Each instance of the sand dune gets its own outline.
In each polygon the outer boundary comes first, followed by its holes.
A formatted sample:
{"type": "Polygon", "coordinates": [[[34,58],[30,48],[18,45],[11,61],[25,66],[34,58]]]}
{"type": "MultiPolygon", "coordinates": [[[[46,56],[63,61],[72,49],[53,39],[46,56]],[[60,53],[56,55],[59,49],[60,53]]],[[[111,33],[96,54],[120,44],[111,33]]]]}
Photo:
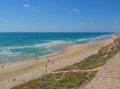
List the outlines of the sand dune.
{"type": "Polygon", "coordinates": [[[112,59],[108,61],[106,65],[98,72],[96,76],[84,89],[120,89],[120,53],[117,54],[117,55],[112,58],[112,59]]]}

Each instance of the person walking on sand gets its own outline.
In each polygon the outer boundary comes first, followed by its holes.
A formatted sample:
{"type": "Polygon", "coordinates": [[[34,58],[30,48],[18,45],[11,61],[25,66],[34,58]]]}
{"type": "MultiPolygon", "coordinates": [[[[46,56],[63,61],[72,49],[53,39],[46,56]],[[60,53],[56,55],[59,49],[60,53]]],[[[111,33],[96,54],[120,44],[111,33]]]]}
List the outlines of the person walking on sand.
{"type": "Polygon", "coordinates": [[[37,64],[39,59],[37,58],[36,58],[36,62],[37,64]]]}
{"type": "Polygon", "coordinates": [[[49,57],[46,58],[48,58],[47,62],[48,60],[48,64],[50,62],[49,57]]]}

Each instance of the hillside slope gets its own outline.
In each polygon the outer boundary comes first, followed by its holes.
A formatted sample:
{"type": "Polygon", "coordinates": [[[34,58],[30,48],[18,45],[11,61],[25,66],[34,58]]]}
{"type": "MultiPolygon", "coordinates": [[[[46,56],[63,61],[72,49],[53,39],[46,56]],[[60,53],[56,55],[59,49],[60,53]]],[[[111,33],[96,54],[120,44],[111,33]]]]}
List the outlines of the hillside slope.
{"type": "Polygon", "coordinates": [[[82,89],[120,89],[120,53],[117,54],[117,55],[112,58],[111,57],[111,61],[110,59],[105,66],[99,71],[94,79],[87,85],[86,86],[86,87],[82,89]]]}

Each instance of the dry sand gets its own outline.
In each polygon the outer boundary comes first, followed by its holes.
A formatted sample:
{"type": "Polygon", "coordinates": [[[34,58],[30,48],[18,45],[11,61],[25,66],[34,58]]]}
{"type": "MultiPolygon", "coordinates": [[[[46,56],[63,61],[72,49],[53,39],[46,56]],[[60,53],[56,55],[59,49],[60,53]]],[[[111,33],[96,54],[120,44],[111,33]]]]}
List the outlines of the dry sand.
{"type": "Polygon", "coordinates": [[[105,66],[99,71],[94,79],[84,88],[82,89],[120,89],[120,53],[117,54],[117,55],[112,58],[111,57],[111,61],[110,59],[105,66]]]}
{"type": "Polygon", "coordinates": [[[36,64],[36,60],[24,61],[12,63],[6,64],[5,63],[3,68],[0,68],[0,89],[9,89],[14,86],[21,84],[30,80],[35,79],[46,73],[46,72],[49,73],[54,70],[67,66],[71,65],[75,63],[79,62],[90,55],[97,53],[98,50],[102,47],[107,45],[112,42],[113,42],[114,37],[113,39],[112,37],[111,39],[101,42],[94,44],[88,44],[78,45],[74,45],[70,46],[64,50],[65,51],[58,55],[57,55],[47,58],[43,58],[38,60],[36,64]],[[46,69],[46,63],[47,65],[47,72],[46,69]],[[49,62],[48,60],[49,58],[49,62]]]}

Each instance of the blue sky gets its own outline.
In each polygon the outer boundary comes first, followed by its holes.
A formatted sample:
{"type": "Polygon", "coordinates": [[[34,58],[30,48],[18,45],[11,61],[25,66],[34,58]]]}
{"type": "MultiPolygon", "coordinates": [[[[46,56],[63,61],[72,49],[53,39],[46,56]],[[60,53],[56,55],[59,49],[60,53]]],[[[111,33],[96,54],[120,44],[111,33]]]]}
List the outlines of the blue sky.
{"type": "Polygon", "coordinates": [[[120,0],[0,0],[0,32],[105,32],[103,31],[110,32],[116,32],[120,31],[120,0]]]}

